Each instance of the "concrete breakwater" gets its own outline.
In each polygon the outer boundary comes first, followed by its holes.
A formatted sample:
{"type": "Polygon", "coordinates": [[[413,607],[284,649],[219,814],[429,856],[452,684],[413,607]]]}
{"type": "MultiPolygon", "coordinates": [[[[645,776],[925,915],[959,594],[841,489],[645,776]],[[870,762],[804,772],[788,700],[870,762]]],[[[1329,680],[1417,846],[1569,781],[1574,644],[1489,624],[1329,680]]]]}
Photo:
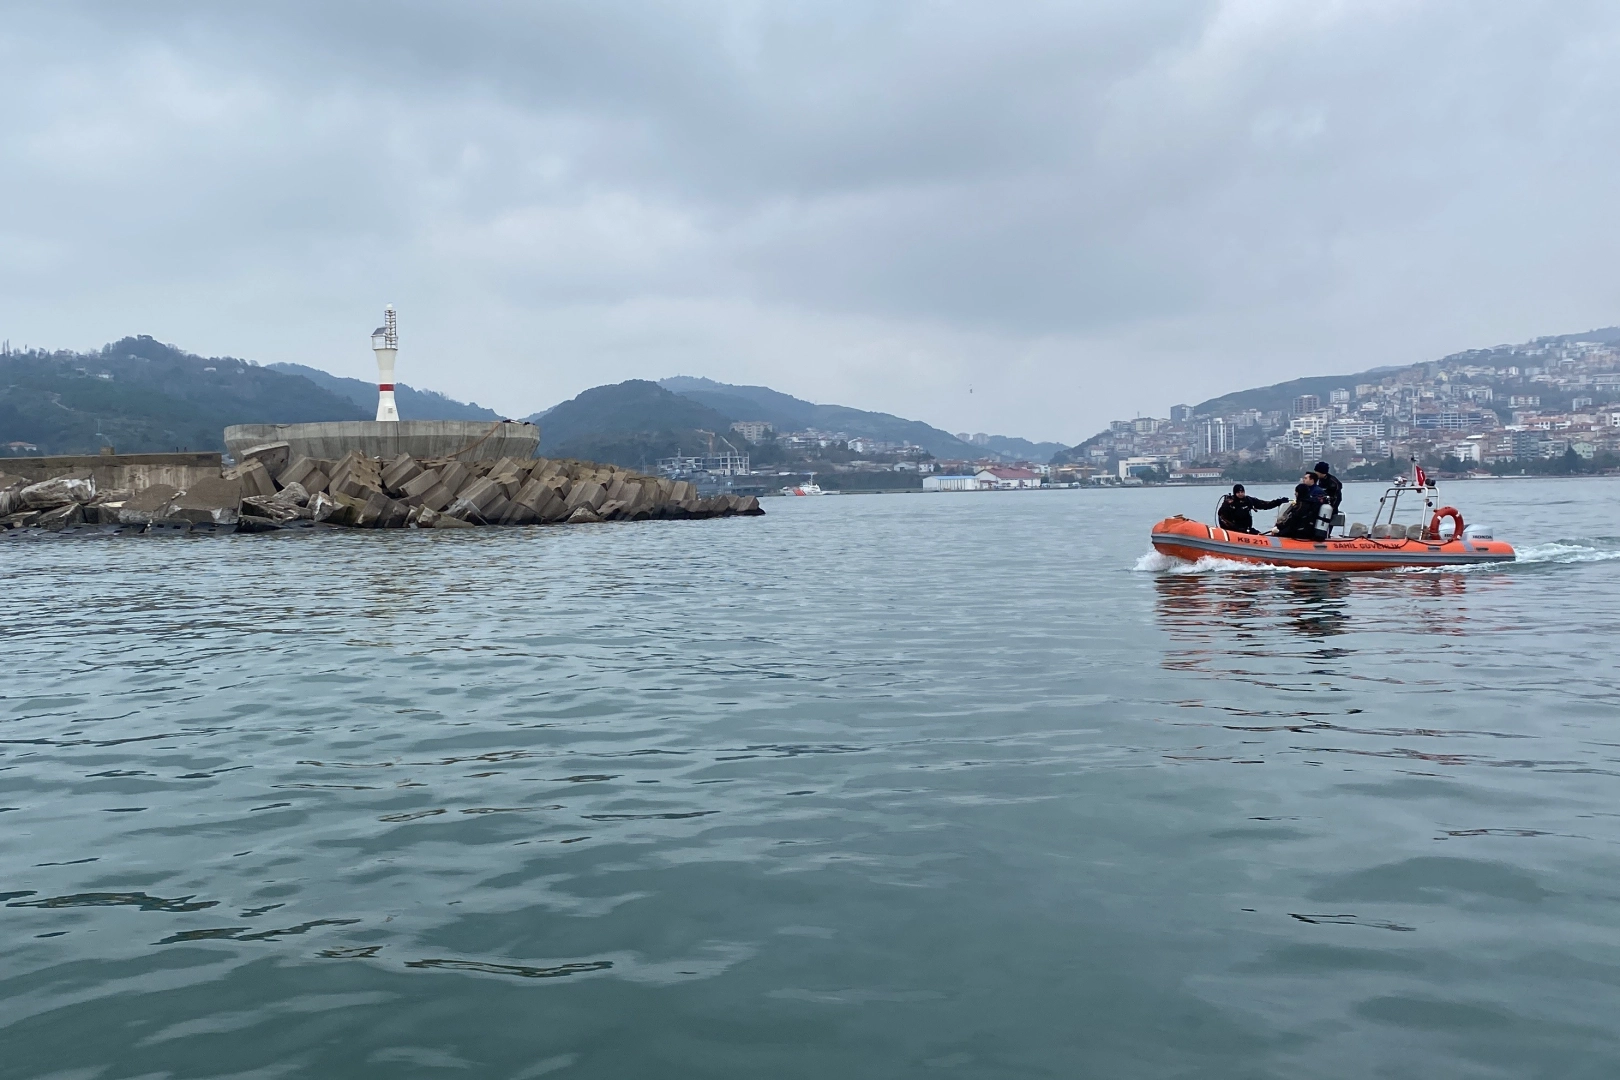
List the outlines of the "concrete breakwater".
{"type": "Polygon", "coordinates": [[[456,458],[466,461],[491,461],[506,457],[523,460],[535,457],[541,436],[536,425],[514,421],[399,420],[395,421],[345,421],[317,423],[236,425],[225,428],[222,436],[229,452],[239,461],[255,447],[280,442],[287,442],[291,455],[337,460],[353,449],[375,458],[391,461],[402,453],[419,459],[456,458]]]}
{"type": "Polygon", "coordinates": [[[33,483],[61,476],[73,476],[92,480],[98,490],[109,491],[118,490],[139,491],[153,484],[162,484],[182,490],[201,480],[219,476],[222,470],[222,454],[215,452],[186,452],[143,454],[116,454],[108,449],[97,455],[0,458],[0,474],[10,474],[33,483]]]}
{"type": "Polygon", "coordinates": [[[693,485],[582,461],[503,457],[489,462],[399,455],[385,461],[354,450],[335,460],[293,454],[285,441],[245,450],[240,465],[207,475],[182,488],[158,482],[134,488],[106,489],[84,468],[41,480],[0,473],[0,527],[8,531],[221,532],[263,532],[321,527],[380,528],[466,528],[763,514],[756,498],[722,495],[701,498],[693,485]]]}

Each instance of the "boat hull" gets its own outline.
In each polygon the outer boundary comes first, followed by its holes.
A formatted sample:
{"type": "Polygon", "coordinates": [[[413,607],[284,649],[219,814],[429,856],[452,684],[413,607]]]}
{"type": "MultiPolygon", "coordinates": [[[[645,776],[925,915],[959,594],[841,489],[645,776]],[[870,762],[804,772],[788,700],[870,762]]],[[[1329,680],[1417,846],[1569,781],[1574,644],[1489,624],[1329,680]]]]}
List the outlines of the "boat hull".
{"type": "Polygon", "coordinates": [[[1517,558],[1512,546],[1503,542],[1462,538],[1442,542],[1361,538],[1336,538],[1324,541],[1309,541],[1254,534],[1235,533],[1177,516],[1154,525],[1151,538],[1154,548],[1163,554],[1190,561],[1211,557],[1246,563],[1334,571],[1371,571],[1413,567],[1438,567],[1510,562],[1517,558]]]}

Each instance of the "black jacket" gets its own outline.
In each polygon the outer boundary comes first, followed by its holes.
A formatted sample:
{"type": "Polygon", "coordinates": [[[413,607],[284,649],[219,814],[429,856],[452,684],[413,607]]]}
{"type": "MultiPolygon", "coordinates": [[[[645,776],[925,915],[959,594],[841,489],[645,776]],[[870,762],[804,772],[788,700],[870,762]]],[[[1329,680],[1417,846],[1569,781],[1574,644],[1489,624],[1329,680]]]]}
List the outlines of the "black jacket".
{"type": "Polygon", "coordinates": [[[1252,519],[1252,511],[1271,509],[1288,502],[1285,497],[1269,501],[1262,501],[1246,494],[1240,495],[1228,493],[1221,500],[1218,507],[1217,516],[1220,527],[1228,531],[1250,533],[1255,532],[1252,519]]]}
{"type": "Polygon", "coordinates": [[[1319,507],[1324,501],[1328,501],[1327,490],[1320,484],[1301,484],[1296,485],[1292,506],[1279,523],[1278,529],[1279,535],[1300,539],[1315,539],[1319,507]]]}
{"type": "Polygon", "coordinates": [[[1318,484],[1324,489],[1326,499],[1332,507],[1335,514],[1338,513],[1342,499],[1342,484],[1337,477],[1327,474],[1319,474],[1318,484]]]}

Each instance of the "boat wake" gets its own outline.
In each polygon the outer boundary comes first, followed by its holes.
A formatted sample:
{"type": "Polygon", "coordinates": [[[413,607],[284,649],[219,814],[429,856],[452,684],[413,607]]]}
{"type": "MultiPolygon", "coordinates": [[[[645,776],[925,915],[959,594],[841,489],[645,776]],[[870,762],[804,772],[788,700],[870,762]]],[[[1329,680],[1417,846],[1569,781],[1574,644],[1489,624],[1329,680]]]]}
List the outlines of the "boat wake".
{"type": "Polygon", "coordinates": [[[1133,572],[1187,575],[1217,574],[1235,572],[1288,573],[1311,572],[1309,568],[1249,563],[1210,556],[1202,557],[1193,563],[1151,549],[1139,558],[1133,567],[1133,572]]]}
{"type": "Polygon", "coordinates": [[[1562,540],[1524,547],[1518,550],[1518,563],[1544,563],[1560,564],[1602,562],[1620,559],[1620,540],[1613,538],[1562,540]]]}

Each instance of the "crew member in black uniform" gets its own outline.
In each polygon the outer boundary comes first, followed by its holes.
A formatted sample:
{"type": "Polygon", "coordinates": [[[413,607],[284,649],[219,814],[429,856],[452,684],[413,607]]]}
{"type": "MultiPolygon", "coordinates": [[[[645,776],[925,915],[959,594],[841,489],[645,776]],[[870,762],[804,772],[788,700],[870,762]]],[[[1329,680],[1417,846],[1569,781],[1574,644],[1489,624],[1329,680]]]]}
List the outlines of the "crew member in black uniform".
{"type": "Polygon", "coordinates": [[[1339,511],[1343,496],[1342,483],[1338,478],[1331,475],[1329,464],[1325,461],[1318,461],[1314,470],[1317,475],[1317,482],[1325,491],[1327,500],[1331,505],[1333,513],[1336,517],[1339,511]]]}
{"type": "Polygon", "coordinates": [[[1292,504],[1279,521],[1274,534],[1284,537],[1303,540],[1318,540],[1316,529],[1320,506],[1327,498],[1325,488],[1320,484],[1318,475],[1314,472],[1306,472],[1296,486],[1292,504]]]}
{"type": "Polygon", "coordinates": [[[1240,483],[1234,485],[1231,493],[1223,496],[1218,507],[1217,517],[1220,527],[1230,532],[1256,533],[1252,519],[1252,512],[1258,510],[1273,509],[1289,501],[1286,497],[1268,501],[1259,500],[1246,494],[1244,485],[1240,483]]]}

